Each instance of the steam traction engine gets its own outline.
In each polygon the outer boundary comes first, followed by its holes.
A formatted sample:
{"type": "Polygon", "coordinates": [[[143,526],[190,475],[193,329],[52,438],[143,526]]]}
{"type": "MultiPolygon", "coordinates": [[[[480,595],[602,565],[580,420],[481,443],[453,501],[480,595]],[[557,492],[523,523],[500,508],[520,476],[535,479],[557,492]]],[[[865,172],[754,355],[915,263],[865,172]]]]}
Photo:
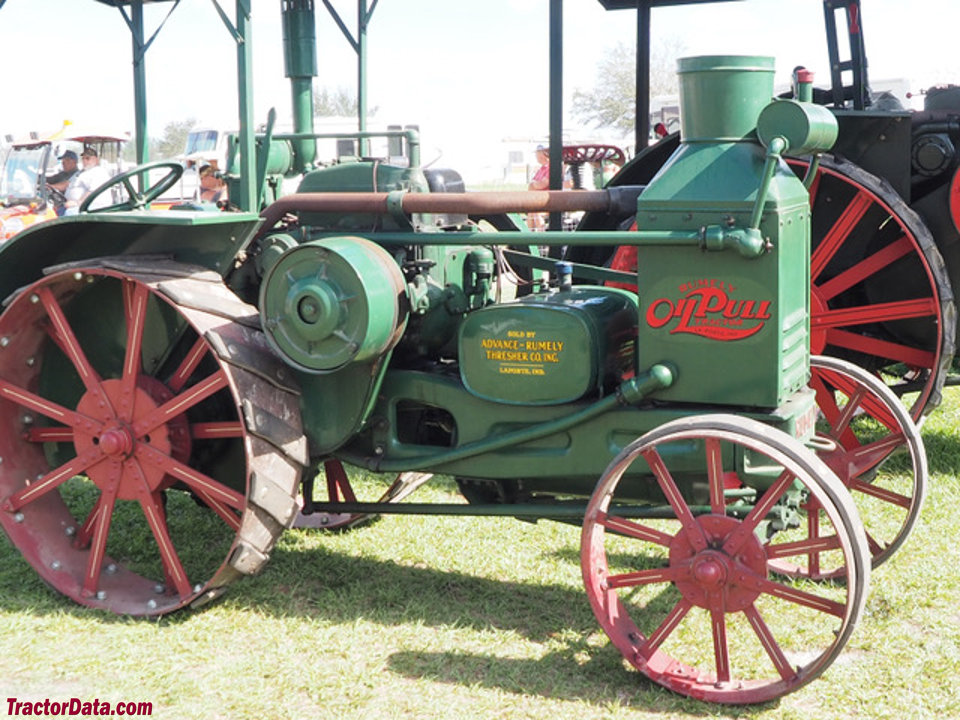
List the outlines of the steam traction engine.
{"type": "Polygon", "coordinates": [[[435,472],[455,476],[472,512],[582,522],[582,569],[587,595],[600,624],[628,661],[650,678],[678,692],[716,702],[747,703],[778,697],[819,676],[841,652],[864,608],[870,569],[900,547],[917,517],[926,478],[925,458],[916,428],[887,387],[849,362],[809,356],[809,206],[807,189],[780,156],[815,156],[832,145],[837,127],[829,112],[800,100],[771,101],[773,62],[760,56],[682,59],[683,143],[648,187],[577,193],[469,194],[426,191],[437,182],[418,170],[362,161],[307,173],[298,193],[276,202],[259,217],[241,213],[92,213],[31,228],[1,250],[0,279],[9,298],[0,320],[0,523],[47,584],[79,603],[123,614],[156,615],[205,604],[241,575],[259,572],[286,526],[347,527],[377,512],[463,512],[465,505],[421,507],[397,501],[435,472]],[[636,214],[638,229],[551,234],[489,232],[508,212],[568,210],[636,214]],[[636,246],[640,259],[638,276],[584,263],[555,263],[529,246],[547,243],[636,246]],[[362,503],[355,489],[356,468],[397,475],[379,501],[362,503]],[[900,487],[880,467],[897,448],[910,455],[911,479],[900,487]]]}

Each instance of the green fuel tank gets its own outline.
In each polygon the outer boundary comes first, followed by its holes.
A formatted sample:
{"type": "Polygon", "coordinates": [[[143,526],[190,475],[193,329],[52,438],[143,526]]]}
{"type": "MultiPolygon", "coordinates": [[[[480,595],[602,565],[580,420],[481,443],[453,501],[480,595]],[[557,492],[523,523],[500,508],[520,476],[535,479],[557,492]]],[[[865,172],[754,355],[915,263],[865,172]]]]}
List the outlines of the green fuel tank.
{"type": "Polygon", "coordinates": [[[704,240],[700,245],[644,247],[638,266],[640,301],[638,360],[640,369],[667,361],[677,369],[678,381],[657,396],[668,400],[773,408],[806,384],[809,360],[810,212],[807,189],[779,157],[780,150],[794,144],[804,153],[828,149],[836,135],[835,121],[802,102],[770,111],[773,92],[774,59],[755,56],[706,56],[679,59],[681,146],[639,197],[637,221],[639,231],[667,232],[700,232],[704,240]],[[762,251],[751,256],[711,244],[711,236],[740,230],[762,240],[762,251]],[[758,139],[757,125],[763,115],[768,138],[758,139]]]}

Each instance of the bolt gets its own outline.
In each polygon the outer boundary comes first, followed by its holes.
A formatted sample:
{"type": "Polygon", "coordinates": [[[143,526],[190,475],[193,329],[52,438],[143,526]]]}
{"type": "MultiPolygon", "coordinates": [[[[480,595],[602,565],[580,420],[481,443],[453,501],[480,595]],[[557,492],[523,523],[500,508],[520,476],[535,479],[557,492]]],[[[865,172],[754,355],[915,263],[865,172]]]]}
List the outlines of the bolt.
{"type": "Polygon", "coordinates": [[[65,534],[69,537],[73,537],[76,533],[76,528],[73,526],[67,526],[65,529],[65,534]]]}
{"type": "Polygon", "coordinates": [[[26,360],[26,364],[28,367],[32,367],[35,363],[35,358],[33,357],[28,357],[26,360]]]}
{"type": "Polygon", "coordinates": [[[111,575],[116,573],[118,568],[117,568],[116,564],[112,563],[109,563],[106,568],[106,572],[111,575]]]}
{"type": "Polygon", "coordinates": [[[29,425],[33,424],[34,421],[34,417],[30,415],[24,415],[22,419],[22,423],[25,425],[29,425]]]}
{"type": "Polygon", "coordinates": [[[156,584],[154,587],[154,592],[157,594],[163,594],[165,591],[165,586],[161,584],[156,584]]]}
{"type": "Polygon", "coordinates": [[[73,273],[73,277],[75,281],[79,281],[83,279],[83,275],[80,271],[73,273]]]}
{"type": "Polygon", "coordinates": [[[153,599],[152,599],[147,602],[147,607],[151,610],[156,608],[157,604],[155,600],[153,599]]]}
{"type": "Polygon", "coordinates": [[[39,302],[39,297],[38,295],[34,293],[35,294],[31,294],[29,299],[31,303],[35,304],[39,302]]]}
{"type": "Polygon", "coordinates": [[[0,338],[0,347],[6,347],[10,344],[10,340],[8,336],[3,336],[5,337],[0,338]]]}
{"type": "Polygon", "coordinates": [[[106,597],[106,592],[102,590],[96,593],[96,598],[99,600],[104,600],[106,597]]]}
{"type": "Polygon", "coordinates": [[[24,515],[20,512],[16,512],[18,513],[14,514],[13,518],[16,523],[21,523],[24,519],[24,515]]]}
{"type": "Polygon", "coordinates": [[[60,561],[56,560],[54,560],[51,564],[51,569],[55,570],[59,570],[61,566],[61,565],[60,561]]]}
{"type": "Polygon", "coordinates": [[[202,590],[203,586],[199,583],[194,586],[193,590],[198,593],[202,590]]]}

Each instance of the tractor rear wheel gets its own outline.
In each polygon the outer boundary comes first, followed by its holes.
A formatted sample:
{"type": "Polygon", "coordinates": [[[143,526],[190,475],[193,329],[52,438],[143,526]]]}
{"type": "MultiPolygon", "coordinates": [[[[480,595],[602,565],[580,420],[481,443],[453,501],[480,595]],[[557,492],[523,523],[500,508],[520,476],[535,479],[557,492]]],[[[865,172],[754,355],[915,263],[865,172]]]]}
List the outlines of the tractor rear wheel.
{"type": "MultiPolygon", "coordinates": [[[[884,378],[896,393],[904,397],[916,421],[941,402],[941,392],[955,350],[956,314],[952,290],[946,267],[931,235],[921,219],[888,184],[853,164],[836,158],[824,157],[810,189],[811,214],[811,353],[844,358],[884,378]]],[[[809,166],[801,160],[789,160],[791,167],[801,176],[809,166]]]]}
{"type": "Polygon", "coordinates": [[[215,598],[234,579],[260,570],[280,534],[296,517],[299,482],[306,456],[306,442],[301,428],[298,389],[259,331],[257,310],[238,299],[214,272],[161,259],[124,256],[56,267],[12,298],[0,319],[0,523],[22,554],[52,588],[83,605],[129,615],[158,615],[215,598]]]}
{"type": "Polygon", "coordinates": [[[603,473],[588,505],[581,537],[581,567],[588,597],[599,623],[626,659],[649,678],[678,693],[710,702],[745,704],[772,700],[794,690],[820,675],[840,654],[865,606],[870,566],[866,543],[852,500],[840,481],[812,452],[787,435],[751,419],[728,415],[705,415],[676,420],[656,428],[624,448],[603,473]],[[773,558],[808,552],[806,540],[775,546],[761,539],[770,530],[776,530],[776,518],[787,522],[801,497],[813,497],[823,510],[824,524],[843,556],[844,582],[812,588],[770,573],[773,558]],[[669,503],[665,519],[630,518],[616,498],[626,471],[651,474],[669,503]],[[736,474],[733,457],[739,457],[759,474],[767,473],[767,485],[758,489],[755,504],[743,507],[725,492],[736,474]],[[680,462],[687,473],[696,458],[709,488],[709,507],[692,507],[680,492],[669,463],[680,462]],[[703,448],[691,457],[691,448],[703,448]]]}

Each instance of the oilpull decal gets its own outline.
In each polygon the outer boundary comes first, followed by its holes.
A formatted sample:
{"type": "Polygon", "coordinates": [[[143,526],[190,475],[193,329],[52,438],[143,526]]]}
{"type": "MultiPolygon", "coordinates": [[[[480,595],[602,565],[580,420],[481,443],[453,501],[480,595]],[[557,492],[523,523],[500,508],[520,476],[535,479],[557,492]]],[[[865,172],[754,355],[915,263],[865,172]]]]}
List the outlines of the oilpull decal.
{"type": "Polygon", "coordinates": [[[661,297],[652,301],[647,308],[645,315],[646,322],[651,328],[660,329],[675,323],[669,330],[670,334],[687,333],[699,335],[709,339],[725,342],[745,339],[759,332],[770,318],[771,300],[745,299],[736,297],[734,284],[718,279],[703,279],[681,284],[678,289],[678,297],[661,297]]]}

